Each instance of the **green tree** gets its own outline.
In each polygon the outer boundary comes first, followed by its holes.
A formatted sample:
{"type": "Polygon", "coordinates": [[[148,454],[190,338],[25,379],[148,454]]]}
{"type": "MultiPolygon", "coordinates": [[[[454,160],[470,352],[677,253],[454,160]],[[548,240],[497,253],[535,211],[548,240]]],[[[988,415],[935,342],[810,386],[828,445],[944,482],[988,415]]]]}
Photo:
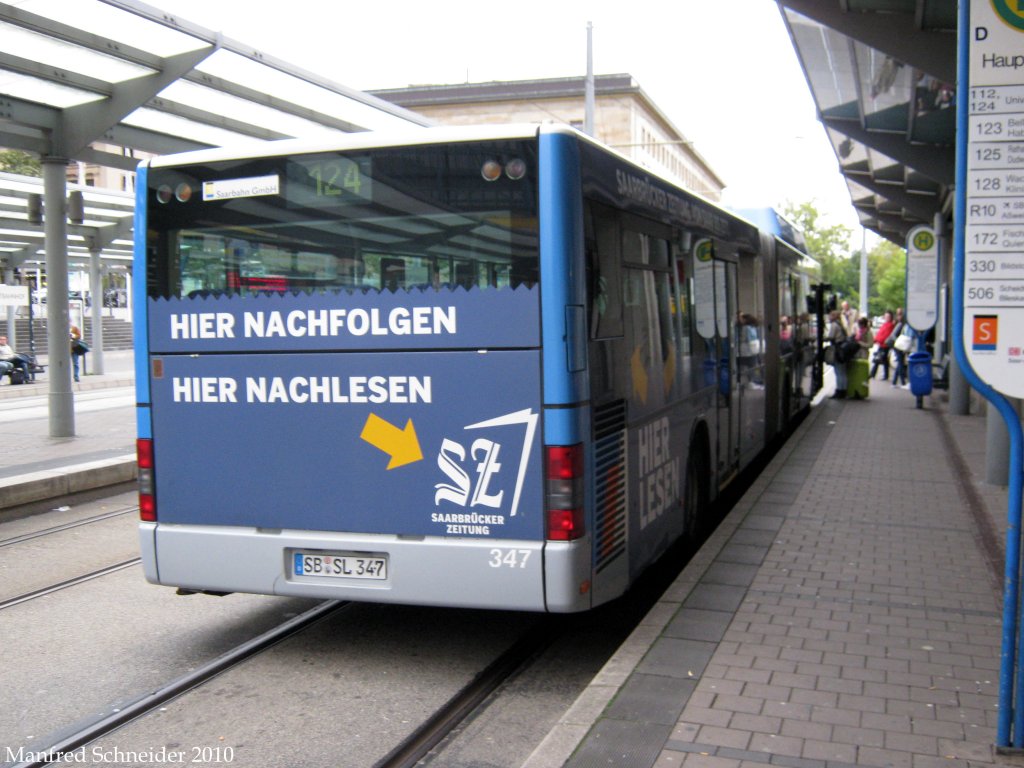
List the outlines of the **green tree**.
{"type": "Polygon", "coordinates": [[[0,150],[0,171],[29,176],[42,177],[41,163],[38,158],[28,153],[17,150],[0,150]]]}
{"type": "Polygon", "coordinates": [[[887,240],[882,240],[868,253],[869,267],[869,283],[871,287],[871,295],[869,299],[869,307],[872,315],[879,315],[883,312],[905,306],[905,289],[906,253],[904,249],[887,240]]]}
{"type": "Polygon", "coordinates": [[[784,215],[804,232],[808,254],[820,264],[822,282],[831,284],[835,293],[855,306],[859,300],[859,256],[855,257],[851,249],[851,229],[841,225],[828,225],[823,221],[814,201],[799,203],[787,202],[783,209],[784,215]]]}

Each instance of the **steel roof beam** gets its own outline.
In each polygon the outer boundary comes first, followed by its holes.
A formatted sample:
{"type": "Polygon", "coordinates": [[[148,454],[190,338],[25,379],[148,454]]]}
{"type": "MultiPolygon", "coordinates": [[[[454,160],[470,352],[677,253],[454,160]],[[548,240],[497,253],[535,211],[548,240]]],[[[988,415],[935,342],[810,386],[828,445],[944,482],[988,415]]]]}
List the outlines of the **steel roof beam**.
{"type": "Polygon", "coordinates": [[[12,54],[0,52],[0,69],[10,71],[35,78],[40,79],[103,96],[111,96],[112,88],[109,82],[32,60],[23,58],[12,54]]]}
{"type": "MultiPolygon", "coordinates": [[[[208,148],[210,145],[199,141],[191,140],[122,123],[105,132],[102,140],[111,144],[160,155],[208,148]]],[[[97,151],[97,155],[106,158],[99,164],[106,164],[106,161],[122,156],[97,151]]],[[[126,158],[133,162],[130,166],[114,166],[129,170],[136,170],[138,158],[126,158]]]]}
{"type": "Polygon", "coordinates": [[[899,206],[908,213],[919,219],[923,222],[930,223],[939,207],[939,201],[937,196],[916,196],[908,192],[904,185],[887,184],[876,180],[869,175],[855,174],[849,174],[850,180],[899,206]]]}
{"type": "Polygon", "coordinates": [[[885,133],[866,130],[861,127],[858,121],[822,116],[818,119],[828,128],[906,165],[916,171],[942,185],[953,185],[955,178],[955,150],[951,147],[943,147],[916,145],[907,142],[904,134],[885,133]]]}
{"type": "Polygon", "coordinates": [[[777,0],[780,5],[841,33],[896,59],[919,69],[946,83],[956,83],[956,63],[955,38],[952,34],[921,29],[912,14],[846,13],[839,3],[818,0],[777,0]]]}
{"type": "Polygon", "coordinates": [[[164,59],[164,65],[159,72],[114,84],[111,97],[100,101],[83,104],[63,110],[61,129],[54,134],[51,153],[57,156],[69,158],[74,156],[131,113],[151,100],[165,88],[192,70],[216,50],[216,45],[206,47],[164,59]]]}
{"type": "Polygon", "coordinates": [[[4,95],[0,97],[0,120],[6,120],[18,125],[32,127],[45,131],[54,130],[60,123],[60,112],[59,108],[39,104],[14,97],[4,95]]]}
{"type": "Polygon", "coordinates": [[[260,91],[215,77],[204,72],[195,72],[182,79],[198,85],[211,88],[221,93],[233,96],[288,114],[348,133],[367,131],[366,127],[313,109],[282,100],[260,91]]]}
{"type": "Polygon", "coordinates": [[[226,115],[218,114],[165,99],[157,98],[144,105],[146,108],[183,118],[202,125],[216,127],[239,134],[244,137],[271,140],[293,138],[290,134],[286,134],[266,128],[257,126],[243,120],[236,120],[226,115]]]}

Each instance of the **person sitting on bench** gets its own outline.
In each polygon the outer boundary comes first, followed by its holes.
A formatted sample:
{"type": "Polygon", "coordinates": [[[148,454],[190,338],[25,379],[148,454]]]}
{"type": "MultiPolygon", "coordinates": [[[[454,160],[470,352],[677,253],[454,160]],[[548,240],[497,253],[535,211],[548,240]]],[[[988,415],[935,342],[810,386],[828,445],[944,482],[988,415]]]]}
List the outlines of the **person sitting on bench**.
{"type": "Polygon", "coordinates": [[[29,378],[29,373],[25,357],[17,353],[9,346],[7,337],[0,335],[0,377],[7,375],[16,368],[22,369],[25,379],[29,378]]]}

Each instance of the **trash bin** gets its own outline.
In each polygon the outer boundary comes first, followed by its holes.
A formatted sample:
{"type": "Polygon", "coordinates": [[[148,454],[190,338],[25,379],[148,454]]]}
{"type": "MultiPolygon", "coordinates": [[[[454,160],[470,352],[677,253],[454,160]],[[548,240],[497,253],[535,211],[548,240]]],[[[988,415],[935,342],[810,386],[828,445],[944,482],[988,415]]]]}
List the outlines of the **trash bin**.
{"type": "Polygon", "coordinates": [[[914,352],[908,355],[908,371],[910,387],[912,394],[918,397],[929,395],[933,390],[931,356],[929,352],[914,352]]]}

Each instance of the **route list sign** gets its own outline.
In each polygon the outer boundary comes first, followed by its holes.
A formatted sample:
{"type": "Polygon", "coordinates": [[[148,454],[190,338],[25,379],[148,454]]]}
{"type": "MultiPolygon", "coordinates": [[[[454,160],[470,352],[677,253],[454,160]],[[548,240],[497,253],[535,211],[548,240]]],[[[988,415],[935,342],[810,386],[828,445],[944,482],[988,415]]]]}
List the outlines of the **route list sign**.
{"type": "Polygon", "coordinates": [[[906,319],[915,331],[926,332],[935,325],[938,315],[939,257],[938,239],[933,229],[927,226],[919,226],[909,231],[907,239],[906,297],[906,319]]]}
{"type": "Polygon", "coordinates": [[[968,95],[968,133],[959,140],[967,142],[966,206],[964,276],[964,347],[973,368],[984,381],[1003,394],[1018,398],[1024,397],[1024,5],[1014,0],[975,0],[971,3],[968,95]]]}

